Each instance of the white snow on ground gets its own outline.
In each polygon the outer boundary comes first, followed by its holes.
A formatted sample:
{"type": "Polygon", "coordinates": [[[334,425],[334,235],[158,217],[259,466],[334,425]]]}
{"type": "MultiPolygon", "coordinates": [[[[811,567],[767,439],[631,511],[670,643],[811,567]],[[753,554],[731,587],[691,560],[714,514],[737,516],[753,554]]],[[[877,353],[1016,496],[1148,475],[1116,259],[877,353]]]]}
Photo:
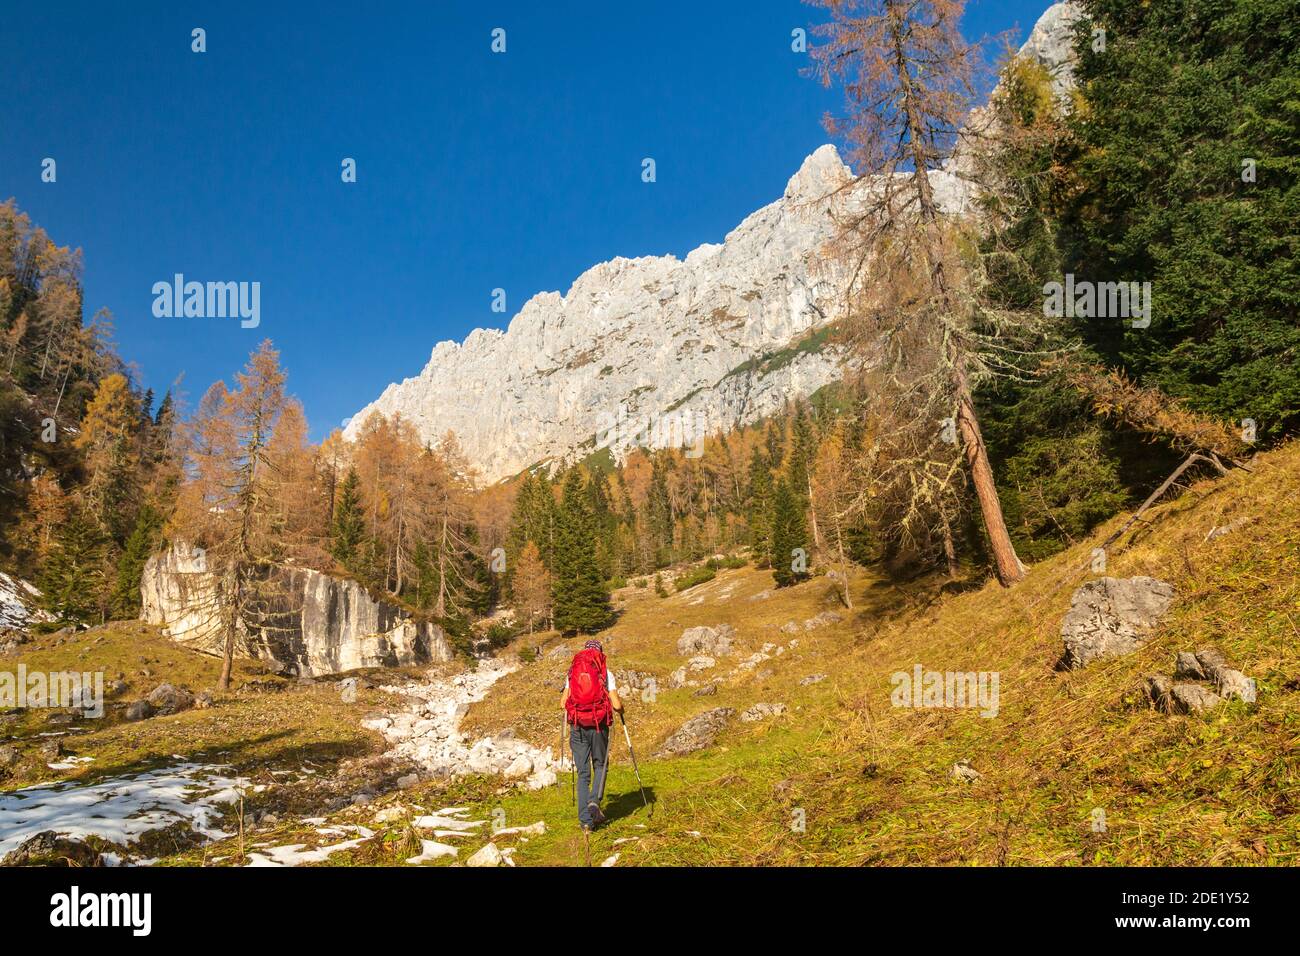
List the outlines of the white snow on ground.
{"type": "Polygon", "coordinates": [[[129,845],[148,832],[186,821],[197,832],[212,840],[230,836],[214,826],[224,807],[237,801],[249,781],[245,778],[226,775],[226,767],[183,762],[170,767],[86,785],[51,783],[0,793],[0,857],[14,849],[26,839],[48,829],[77,839],[93,835],[116,844],[129,845]]]}
{"type": "MultiPolygon", "coordinates": [[[[357,838],[314,849],[306,849],[304,844],[294,844],[268,848],[260,852],[247,853],[248,867],[291,867],[311,863],[325,862],[331,854],[359,846],[375,834],[364,826],[351,825],[346,827],[358,834],[357,838]]],[[[340,835],[342,831],[338,826],[316,831],[323,835],[340,835]]]]}
{"type": "Polygon", "coordinates": [[[0,628],[23,628],[34,620],[49,620],[50,616],[46,612],[33,609],[34,602],[41,596],[40,591],[28,582],[0,572],[0,628]]]}

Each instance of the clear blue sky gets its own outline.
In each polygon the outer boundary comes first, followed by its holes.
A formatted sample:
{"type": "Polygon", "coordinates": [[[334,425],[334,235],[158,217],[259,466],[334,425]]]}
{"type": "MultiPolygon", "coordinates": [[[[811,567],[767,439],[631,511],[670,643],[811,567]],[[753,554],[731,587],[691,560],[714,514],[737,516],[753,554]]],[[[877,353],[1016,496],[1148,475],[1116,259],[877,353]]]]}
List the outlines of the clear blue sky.
{"type": "MultiPolygon", "coordinates": [[[[103,305],[114,313],[120,350],[158,395],[181,373],[191,406],[214,379],[229,378],[263,337],[273,338],[318,439],[377,395],[387,383],[419,372],[437,340],[462,338],[477,326],[502,326],[535,292],[567,289],[585,268],[618,255],[677,254],[720,239],[754,209],[777,198],[802,159],[825,140],[819,118],[839,100],[799,73],[807,58],[790,50],[790,33],[820,13],[792,0],[659,0],[655,2],[220,2],[5,2],[0,29],[0,199],[12,196],[57,242],[84,249],[87,316],[103,305]],[[249,330],[230,319],[154,318],[151,287],[179,272],[189,279],[261,282],[261,327],[249,330]],[[342,158],[358,160],[358,183],[340,182],[342,158]],[[207,53],[191,53],[192,28],[207,29],[207,53]],[[41,160],[56,158],[58,182],[41,183],[41,160]],[[505,55],[489,50],[494,27],[508,31],[505,55]],[[642,158],[657,160],[657,183],[641,182],[642,158]],[[508,313],[491,312],[491,292],[506,289],[508,313]]],[[[1047,5],[1046,0],[973,0],[967,12],[967,37],[1017,28],[1021,40],[1047,5]]]]}

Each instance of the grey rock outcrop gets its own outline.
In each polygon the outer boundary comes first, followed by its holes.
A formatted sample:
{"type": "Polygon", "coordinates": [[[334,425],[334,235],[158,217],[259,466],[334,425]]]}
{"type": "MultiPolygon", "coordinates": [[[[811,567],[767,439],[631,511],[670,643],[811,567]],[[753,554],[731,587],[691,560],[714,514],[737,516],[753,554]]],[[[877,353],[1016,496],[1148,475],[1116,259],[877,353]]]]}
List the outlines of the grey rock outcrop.
{"type": "Polygon", "coordinates": [[[758,722],[770,717],[782,716],[786,711],[786,705],[779,703],[774,704],[761,702],[753,705],[742,712],[739,719],[746,723],[758,722]]]}
{"type": "Polygon", "coordinates": [[[672,735],[662,745],[655,756],[662,757],[679,756],[697,751],[712,745],[719,733],[723,730],[734,713],[734,708],[723,707],[704,712],[688,720],[672,735]]]}
{"type": "MultiPolygon", "coordinates": [[[[331,576],[314,570],[286,565],[274,569],[267,583],[272,607],[258,619],[241,622],[237,649],[240,655],[266,661],[273,670],[310,677],[363,667],[396,666],[452,659],[452,650],[439,626],[416,620],[398,605],[373,598],[358,582],[331,576]]],[[[221,620],[217,583],[203,552],[178,542],[146,563],[141,584],[143,620],[164,627],[174,641],[204,652],[219,653],[222,647],[221,620]]]]}
{"type": "Polygon", "coordinates": [[[683,656],[694,657],[698,655],[707,655],[714,658],[731,654],[731,641],[735,634],[734,630],[730,624],[722,624],[715,627],[701,626],[693,627],[684,631],[677,644],[678,653],[683,656]]]}
{"type": "Polygon", "coordinates": [[[168,715],[192,708],[195,702],[195,698],[190,692],[167,683],[164,683],[155,688],[147,697],[147,702],[154,712],[160,715],[168,715]]]}
{"type": "Polygon", "coordinates": [[[1171,585],[1150,577],[1139,576],[1128,578],[1103,577],[1080,586],[1073,594],[1071,606],[1062,622],[1061,629],[1065,650],[1058,666],[1063,669],[1080,669],[1095,660],[1123,655],[1138,648],[1169,608],[1175,592],[1171,585]]]}

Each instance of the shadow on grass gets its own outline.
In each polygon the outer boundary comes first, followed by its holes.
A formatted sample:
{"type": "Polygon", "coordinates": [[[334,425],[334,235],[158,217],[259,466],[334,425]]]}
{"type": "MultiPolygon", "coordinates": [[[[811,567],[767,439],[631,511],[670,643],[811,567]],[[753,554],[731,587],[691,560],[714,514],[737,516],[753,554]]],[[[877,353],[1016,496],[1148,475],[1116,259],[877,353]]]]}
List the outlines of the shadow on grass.
{"type": "Polygon", "coordinates": [[[644,802],[641,789],[635,787],[627,792],[616,795],[607,795],[604,811],[607,819],[610,823],[635,814],[639,812],[646,812],[652,816],[657,800],[655,788],[647,786],[644,791],[644,802]]]}
{"type": "Polygon", "coordinates": [[[275,742],[294,735],[294,730],[281,730],[219,746],[201,748],[188,753],[151,754],[132,760],[88,767],[81,774],[63,779],[59,783],[71,786],[82,786],[122,777],[128,777],[182,763],[197,763],[223,766],[245,776],[259,770],[297,769],[307,763],[328,766],[370,752],[363,742],[319,741],[292,744],[268,750],[275,742]]]}

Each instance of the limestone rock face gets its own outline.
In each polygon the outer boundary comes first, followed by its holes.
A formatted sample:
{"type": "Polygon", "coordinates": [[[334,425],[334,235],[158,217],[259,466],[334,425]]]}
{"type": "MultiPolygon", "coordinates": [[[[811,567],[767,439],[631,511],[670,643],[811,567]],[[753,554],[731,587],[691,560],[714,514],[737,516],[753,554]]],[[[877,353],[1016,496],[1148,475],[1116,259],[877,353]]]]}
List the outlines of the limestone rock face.
{"type": "MultiPolygon", "coordinates": [[[[274,605],[252,625],[241,624],[237,650],[243,656],[270,661],[301,676],[316,676],[363,667],[394,666],[452,659],[452,649],[438,625],[418,622],[396,604],[374,600],[360,584],[305,568],[283,566],[276,569],[267,589],[274,605]]],[[[215,578],[202,551],[178,542],[146,563],[142,579],[142,620],[165,627],[173,640],[204,652],[219,653],[222,647],[220,602],[215,578]]]]}
{"type": "MultiPolygon", "coordinates": [[[[461,343],[440,341],[419,374],[391,385],[347,422],[344,437],[356,441],[371,414],[400,415],[415,426],[423,440],[434,442],[451,430],[487,484],[538,465],[571,461],[605,448],[618,461],[633,447],[700,447],[703,437],[755,421],[778,410],[787,400],[805,397],[842,377],[842,353],[820,332],[840,317],[848,273],[826,250],[837,231],[836,215],[881,185],[869,176],[842,190],[854,178],[833,145],[824,145],[807,157],[778,199],[747,217],[718,243],[701,245],[681,260],[672,255],[614,259],[594,266],[576,279],[567,293],[543,292],[526,301],[505,330],[476,329],[461,343]]],[[[1080,14],[1076,3],[1059,3],[1045,13],[1022,49],[1048,66],[1061,90],[1069,81],[1071,25],[1080,14]]],[[[965,159],[959,156],[930,177],[939,206],[950,213],[972,208],[965,159]]]]}

